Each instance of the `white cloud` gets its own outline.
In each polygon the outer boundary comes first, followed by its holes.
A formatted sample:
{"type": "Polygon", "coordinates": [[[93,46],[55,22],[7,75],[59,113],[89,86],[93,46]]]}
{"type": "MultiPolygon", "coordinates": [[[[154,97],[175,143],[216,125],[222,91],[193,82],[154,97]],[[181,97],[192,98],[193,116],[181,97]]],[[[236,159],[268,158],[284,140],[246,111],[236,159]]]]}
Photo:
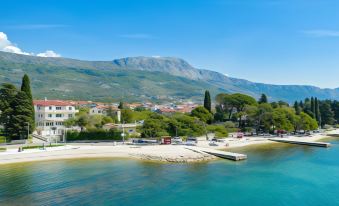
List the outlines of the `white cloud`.
{"type": "Polygon", "coordinates": [[[56,53],[55,52],[51,50],[48,50],[42,53],[37,54],[37,56],[42,57],[61,57],[61,55],[56,53]]]}
{"type": "Polygon", "coordinates": [[[302,32],[310,36],[315,37],[339,37],[339,30],[307,30],[302,32]]]}
{"type": "Polygon", "coordinates": [[[28,55],[30,55],[29,53],[25,52],[24,52],[19,48],[17,47],[9,41],[6,34],[2,32],[0,32],[0,51],[8,52],[13,53],[28,55]]]}
{"type": "MultiPolygon", "coordinates": [[[[19,54],[25,55],[29,55],[34,56],[34,54],[32,53],[22,51],[22,50],[10,41],[9,40],[7,36],[4,32],[0,32],[0,51],[19,54]]],[[[47,51],[43,53],[40,53],[36,56],[45,57],[61,57],[61,56],[53,51],[49,50],[47,50],[47,51]]]]}

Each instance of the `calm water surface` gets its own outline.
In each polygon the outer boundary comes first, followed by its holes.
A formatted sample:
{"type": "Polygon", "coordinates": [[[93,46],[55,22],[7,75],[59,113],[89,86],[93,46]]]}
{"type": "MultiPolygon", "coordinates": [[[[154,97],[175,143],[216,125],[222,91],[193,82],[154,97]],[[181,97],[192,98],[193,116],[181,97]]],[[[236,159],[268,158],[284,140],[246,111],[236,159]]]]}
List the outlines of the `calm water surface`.
{"type": "Polygon", "coordinates": [[[249,159],[241,162],[236,162],[221,160],[206,163],[192,164],[161,164],[122,159],[65,160],[6,165],[0,166],[0,205],[127,205],[195,205],[278,205],[339,205],[339,139],[332,140],[333,147],[327,149],[301,146],[289,146],[282,144],[236,150],[248,154],[249,159]]]}

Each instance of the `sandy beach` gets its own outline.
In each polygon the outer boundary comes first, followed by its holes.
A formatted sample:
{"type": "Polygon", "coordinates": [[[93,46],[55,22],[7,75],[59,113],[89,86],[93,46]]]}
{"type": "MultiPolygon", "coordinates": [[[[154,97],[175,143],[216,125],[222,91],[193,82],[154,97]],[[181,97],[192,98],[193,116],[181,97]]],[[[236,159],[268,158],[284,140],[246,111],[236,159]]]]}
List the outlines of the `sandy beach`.
{"type": "MultiPolygon", "coordinates": [[[[45,150],[39,149],[27,149],[22,152],[18,152],[18,146],[8,146],[7,151],[3,152],[0,152],[0,164],[17,163],[21,162],[40,161],[62,159],[85,158],[133,158],[143,160],[166,162],[185,163],[207,161],[217,159],[217,157],[204,153],[194,151],[187,149],[187,146],[179,145],[151,145],[147,146],[125,145],[113,145],[113,143],[106,143],[92,144],[88,143],[86,144],[68,144],[63,146],[47,148],[45,150]]],[[[208,141],[201,139],[197,145],[197,147],[203,148],[204,147],[222,150],[226,150],[230,148],[250,146],[250,145],[277,144],[263,137],[245,137],[241,139],[233,138],[224,139],[224,142],[217,142],[218,146],[210,146],[208,141]]],[[[339,129],[324,133],[314,134],[308,137],[284,137],[287,139],[305,141],[318,141],[327,137],[327,134],[339,134],[339,129]]]]}

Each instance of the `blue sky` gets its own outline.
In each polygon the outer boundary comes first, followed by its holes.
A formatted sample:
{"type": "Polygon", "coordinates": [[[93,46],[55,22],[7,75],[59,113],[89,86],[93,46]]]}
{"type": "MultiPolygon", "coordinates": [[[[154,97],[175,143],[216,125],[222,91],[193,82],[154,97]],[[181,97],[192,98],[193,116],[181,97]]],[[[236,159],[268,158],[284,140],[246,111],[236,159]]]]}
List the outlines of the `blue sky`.
{"type": "Polygon", "coordinates": [[[218,71],[233,77],[244,78],[252,81],[279,84],[306,84],[332,88],[339,87],[339,11],[339,1],[335,0],[213,0],[91,0],[43,0],[18,1],[1,1],[0,32],[4,33],[13,46],[20,48],[23,52],[45,55],[45,50],[51,50],[64,57],[91,60],[111,60],[117,58],[129,56],[170,56],[183,58],[196,67],[218,71]]]}

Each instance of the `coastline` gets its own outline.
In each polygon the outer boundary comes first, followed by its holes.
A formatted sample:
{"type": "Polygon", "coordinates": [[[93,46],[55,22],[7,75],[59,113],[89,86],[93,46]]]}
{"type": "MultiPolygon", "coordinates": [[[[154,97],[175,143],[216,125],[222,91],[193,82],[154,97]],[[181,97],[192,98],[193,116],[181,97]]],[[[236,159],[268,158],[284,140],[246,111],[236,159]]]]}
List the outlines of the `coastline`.
{"type": "MultiPolygon", "coordinates": [[[[157,145],[147,146],[125,145],[121,145],[115,146],[111,143],[107,143],[102,145],[94,144],[71,144],[63,146],[51,148],[46,148],[46,150],[35,149],[31,149],[21,152],[17,152],[17,148],[10,148],[5,152],[0,152],[0,165],[6,164],[28,162],[68,159],[99,158],[126,158],[137,159],[147,161],[151,161],[169,163],[188,163],[209,161],[217,159],[217,157],[204,153],[198,153],[185,148],[187,146],[179,145],[157,145]]],[[[226,151],[229,149],[233,149],[240,148],[245,149],[249,146],[253,147],[258,145],[279,144],[271,141],[266,138],[258,137],[246,137],[242,139],[228,138],[222,143],[218,143],[218,146],[209,146],[209,142],[205,140],[199,141],[197,147],[206,147],[226,151]]],[[[337,129],[323,134],[315,134],[309,137],[286,137],[292,139],[297,139],[303,141],[318,141],[325,138],[328,138],[327,134],[339,134],[339,130],[337,129]]]]}

